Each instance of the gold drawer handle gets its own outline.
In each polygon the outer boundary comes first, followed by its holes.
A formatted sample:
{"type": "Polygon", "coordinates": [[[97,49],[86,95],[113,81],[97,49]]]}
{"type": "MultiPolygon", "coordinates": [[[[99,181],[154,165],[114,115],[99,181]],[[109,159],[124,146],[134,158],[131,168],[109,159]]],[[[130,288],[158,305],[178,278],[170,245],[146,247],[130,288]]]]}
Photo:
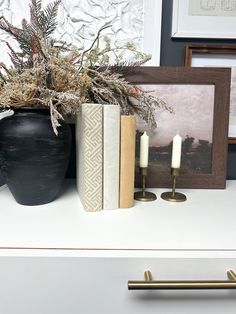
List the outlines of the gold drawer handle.
{"type": "Polygon", "coordinates": [[[152,276],[151,271],[147,270],[144,273],[145,280],[141,281],[142,280],[134,280],[136,281],[130,280],[128,282],[128,289],[131,290],[180,290],[209,289],[236,289],[236,273],[232,270],[227,271],[227,275],[229,280],[223,280],[201,281],[158,281],[152,280],[152,276]]]}

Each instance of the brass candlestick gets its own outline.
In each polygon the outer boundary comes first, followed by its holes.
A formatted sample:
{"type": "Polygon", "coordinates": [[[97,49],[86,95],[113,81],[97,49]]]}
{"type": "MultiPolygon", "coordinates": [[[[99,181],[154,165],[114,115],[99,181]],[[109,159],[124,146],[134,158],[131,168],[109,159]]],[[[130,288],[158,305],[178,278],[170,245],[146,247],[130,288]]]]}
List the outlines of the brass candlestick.
{"type": "Polygon", "coordinates": [[[173,184],[172,191],[170,192],[165,192],[161,194],[161,198],[167,201],[174,202],[183,202],[187,199],[185,195],[181,193],[175,191],[176,187],[176,177],[180,175],[180,168],[171,168],[171,174],[173,178],[173,184]]]}
{"type": "Polygon", "coordinates": [[[142,176],[142,191],[136,192],[134,194],[134,199],[140,201],[148,202],[149,201],[153,201],[157,199],[156,195],[155,194],[151,192],[147,192],[146,189],[146,183],[147,169],[149,168],[145,167],[145,168],[140,167],[140,171],[142,176]]]}

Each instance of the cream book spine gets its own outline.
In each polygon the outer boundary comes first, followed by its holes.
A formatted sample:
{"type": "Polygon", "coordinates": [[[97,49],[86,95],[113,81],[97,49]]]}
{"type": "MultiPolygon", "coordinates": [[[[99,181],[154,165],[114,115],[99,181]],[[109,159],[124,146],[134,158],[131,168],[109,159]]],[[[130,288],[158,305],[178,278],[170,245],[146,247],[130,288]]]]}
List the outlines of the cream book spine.
{"type": "Polygon", "coordinates": [[[119,175],[120,141],[120,106],[116,105],[104,105],[103,108],[103,209],[117,209],[119,206],[119,175]]]}
{"type": "Polygon", "coordinates": [[[76,126],[76,135],[77,157],[77,187],[82,205],[86,211],[98,211],[103,209],[103,104],[92,104],[86,103],[81,105],[81,110],[77,117],[76,126]]]}

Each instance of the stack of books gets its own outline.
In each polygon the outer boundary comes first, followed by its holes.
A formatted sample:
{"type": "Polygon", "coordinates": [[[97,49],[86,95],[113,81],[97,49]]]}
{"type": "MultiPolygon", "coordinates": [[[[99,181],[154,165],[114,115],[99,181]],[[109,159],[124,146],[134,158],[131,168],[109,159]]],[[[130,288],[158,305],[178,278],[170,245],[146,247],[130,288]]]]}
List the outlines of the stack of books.
{"type": "Polygon", "coordinates": [[[112,105],[92,104],[86,103],[81,106],[81,110],[77,117],[76,128],[77,171],[77,188],[83,206],[86,211],[98,211],[104,209],[129,208],[133,206],[135,159],[135,146],[136,120],[134,116],[124,116],[120,114],[120,107],[116,105],[112,105]]]}

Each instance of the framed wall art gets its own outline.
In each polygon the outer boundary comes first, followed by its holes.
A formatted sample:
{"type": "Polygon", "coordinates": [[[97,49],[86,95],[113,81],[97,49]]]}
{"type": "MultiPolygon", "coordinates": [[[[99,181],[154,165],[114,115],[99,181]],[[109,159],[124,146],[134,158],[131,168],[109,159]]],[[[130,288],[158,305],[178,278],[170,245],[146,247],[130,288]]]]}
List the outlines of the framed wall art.
{"type": "Polygon", "coordinates": [[[234,0],[173,0],[172,25],[172,37],[203,38],[236,38],[236,34],[235,30],[236,24],[236,1],[234,0]]]}
{"type": "Polygon", "coordinates": [[[231,81],[230,104],[229,127],[228,136],[228,142],[231,144],[236,144],[236,45],[188,45],[185,47],[184,60],[184,65],[194,67],[231,67],[231,81]]]}
{"type": "MultiPolygon", "coordinates": [[[[160,63],[160,49],[161,29],[162,7],[162,0],[118,0],[114,1],[110,0],[80,0],[76,1],[70,0],[63,0],[59,8],[58,17],[58,26],[54,37],[77,47],[83,48],[91,45],[99,29],[105,25],[111,25],[103,31],[102,35],[108,35],[113,45],[118,46],[130,41],[134,42],[139,50],[152,55],[152,59],[146,64],[158,66],[160,63]]],[[[25,16],[29,11],[29,4],[31,0],[2,0],[0,3],[0,15],[4,16],[15,25],[21,25],[22,18],[25,17],[29,20],[30,17],[25,16]]],[[[1,61],[9,65],[10,61],[5,42],[10,41],[11,46],[15,47],[15,42],[9,38],[10,37],[0,30],[0,38],[1,61]]],[[[41,0],[44,6],[53,1],[51,0],[41,0]]]]}
{"type": "Polygon", "coordinates": [[[156,96],[173,109],[174,113],[171,113],[163,107],[155,109],[155,117],[157,124],[157,129],[151,129],[139,119],[137,123],[136,180],[136,185],[140,186],[140,179],[138,163],[139,161],[139,137],[146,130],[150,136],[149,153],[149,161],[147,183],[148,187],[172,187],[172,178],[170,172],[172,144],[172,138],[177,132],[183,137],[181,164],[181,174],[177,181],[177,186],[184,188],[225,188],[226,172],[227,142],[230,84],[230,69],[217,68],[161,67],[143,67],[137,68],[126,76],[128,80],[146,92],[156,96]]]}

